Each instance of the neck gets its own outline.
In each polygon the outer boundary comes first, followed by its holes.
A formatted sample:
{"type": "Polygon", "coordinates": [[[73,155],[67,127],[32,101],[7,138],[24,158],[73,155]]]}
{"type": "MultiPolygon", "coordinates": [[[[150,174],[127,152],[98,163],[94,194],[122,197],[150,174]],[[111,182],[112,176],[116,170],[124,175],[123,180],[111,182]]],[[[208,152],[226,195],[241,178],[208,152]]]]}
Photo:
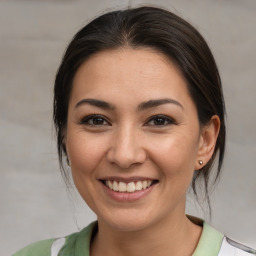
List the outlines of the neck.
{"type": "Polygon", "coordinates": [[[152,225],[148,228],[134,231],[122,231],[114,229],[105,224],[104,221],[98,220],[99,228],[98,232],[93,241],[91,247],[91,255],[94,256],[103,255],[108,256],[112,255],[129,256],[139,256],[143,255],[152,256],[172,255],[181,256],[192,255],[198,243],[201,234],[202,228],[194,224],[184,215],[171,216],[167,220],[162,220],[152,225]]]}

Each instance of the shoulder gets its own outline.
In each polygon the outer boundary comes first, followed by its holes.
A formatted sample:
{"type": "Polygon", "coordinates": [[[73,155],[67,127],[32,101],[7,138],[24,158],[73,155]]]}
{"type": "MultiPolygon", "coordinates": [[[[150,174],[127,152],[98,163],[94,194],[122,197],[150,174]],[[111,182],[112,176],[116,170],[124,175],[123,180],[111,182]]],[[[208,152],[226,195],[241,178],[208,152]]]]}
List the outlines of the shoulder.
{"type": "Polygon", "coordinates": [[[224,237],[222,243],[218,256],[251,256],[256,255],[256,250],[253,249],[249,247],[239,243],[232,240],[227,237],[224,237]]]}
{"type": "Polygon", "coordinates": [[[12,255],[13,256],[57,256],[61,251],[61,255],[76,255],[75,251],[84,251],[83,255],[88,255],[89,248],[91,236],[92,236],[93,230],[97,228],[97,222],[93,222],[79,232],[74,233],[62,238],[43,240],[32,244],[24,248],[12,255]]]}
{"type": "Polygon", "coordinates": [[[206,256],[204,255],[211,256],[251,256],[256,255],[256,251],[246,246],[232,240],[227,237],[222,233],[218,231],[212,227],[202,220],[189,217],[193,222],[201,226],[203,225],[203,230],[196,249],[194,253],[193,252],[193,256],[206,256]]]}
{"type": "Polygon", "coordinates": [[[52,245],[55,240],[56,239],[49,239],[47,240],[43,240],[32,244],[27,246],[14,254],[12,255],[15,256],[50,256],[51,254],[51,249],[52,245]]]}

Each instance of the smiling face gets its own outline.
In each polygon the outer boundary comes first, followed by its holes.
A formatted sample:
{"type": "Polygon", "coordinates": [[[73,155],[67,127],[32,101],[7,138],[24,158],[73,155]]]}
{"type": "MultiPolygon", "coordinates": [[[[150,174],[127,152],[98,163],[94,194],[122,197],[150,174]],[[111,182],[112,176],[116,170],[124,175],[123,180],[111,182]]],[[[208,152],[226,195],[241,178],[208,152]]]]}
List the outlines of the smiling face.
{"type": "Polygon", "coordinates": [[[162,221],[184,215],[186,192],[190,184],[195,169],[199,169],[198,158],[204,143],[200,130],[196,107],[188,92],[185,80],[177,69],[165,56],[148,49],[119,49],[101,52],[87,60],[79,69],[75,76],[68,109],[68,119],[65,136],[66,149],[71,165],[74,182],[79,192],[88,205],[97,214],[99,222],[120,230],[139,230],[162,221]]]}

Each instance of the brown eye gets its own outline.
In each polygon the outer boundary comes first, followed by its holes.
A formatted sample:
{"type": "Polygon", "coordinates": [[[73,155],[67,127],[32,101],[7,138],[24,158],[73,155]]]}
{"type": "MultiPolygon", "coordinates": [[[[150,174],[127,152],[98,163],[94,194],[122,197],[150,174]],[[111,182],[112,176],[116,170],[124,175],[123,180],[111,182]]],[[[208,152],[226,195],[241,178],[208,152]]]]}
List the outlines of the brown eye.
{"type": "Polygon", "coordinates": [[[164,126],[176,123],[172,120],[172,119],[166,116],[162,115],[158,115],[156,116],[155,116],[151,118],[147,121],[146,125],[151,126],[164,126]]]}
{"type": "Polygon", "coordinates": [[[103,116],[99,115],[92,115],[88,116],[82,119],[81,124],[95,126],[101,126],[110,125],[110,124],[103,116]]]}

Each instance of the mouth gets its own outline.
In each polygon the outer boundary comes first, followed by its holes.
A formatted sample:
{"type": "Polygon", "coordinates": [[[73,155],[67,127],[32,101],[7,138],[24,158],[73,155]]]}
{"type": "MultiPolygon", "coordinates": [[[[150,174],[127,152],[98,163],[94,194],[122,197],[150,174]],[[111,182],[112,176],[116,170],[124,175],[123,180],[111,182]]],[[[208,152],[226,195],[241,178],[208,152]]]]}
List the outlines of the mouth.
{"type": "Polygon", "coordinates": [[[157,183],[159,182],[156,180],[148,180],[146,179],[144,180],[133,181],[127,182],[115,180],[100,180],[106,187],[113,191],[123,193],[132,193],[142,191],[147,189],[157,183]]]}

